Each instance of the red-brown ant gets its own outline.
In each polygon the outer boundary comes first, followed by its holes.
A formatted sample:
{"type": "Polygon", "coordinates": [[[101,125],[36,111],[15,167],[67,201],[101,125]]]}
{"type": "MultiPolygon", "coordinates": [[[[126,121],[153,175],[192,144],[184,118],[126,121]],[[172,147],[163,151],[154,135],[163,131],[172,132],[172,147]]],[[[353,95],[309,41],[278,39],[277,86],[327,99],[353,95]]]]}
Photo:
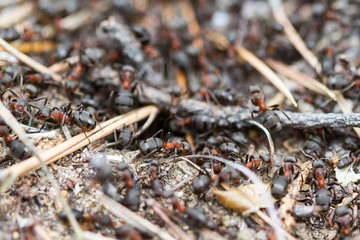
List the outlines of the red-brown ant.
{"type": "Polygon", "coordinates": [[[246,167],[250,169],[257,168],[263,163],[267,164],[271,164],[271,160],[269,156],[269,155],[263,153],[261,154],[260,154],[258,158],[254,159],[254,158],[250,161],[245,164],[245,168],[246,167]]]}
{"type": "Polygon", "coordinates": [[[350,230],[354,222],[353,215],[352,211],[348,208],[343,206],[336,208],[336,215],[339,219],[338,221],[341,227],[341,231],[342,239],[350,239],[350,230]]]}
{"type": "Polygon", "coordinates": [[[13,140],[10,135],[9,127],[5,124],[5,122],[1,117],[0,120],[0,136],[4,138],[3,139],[5,143],[5,145],[9,147],[11,152],[13,156],[22,160],[27,158],[31,157],[32,153],[30,149],[24,145],[21,141],[17,140],[13,140]]]}
{"type": "Polygon", "coordinates": [[[317,180],[318,186],[320,189],[324,189],[326,187],[325,184],[325,179],[327,176],[327,171],[325,165],[322,161],[318,160],[314,162],[313,163],[313,170],[314,168],[313,174],[315,179],[317,180]]]}
{"type": "Polygon", "coordinates": [[[190,154],[191,149],[189,145],[185,142],[180,142],[176,141],[172,142],[166,142],[166,141],[169,137],[170,133],[167,134],[164,138],[164,140],[161,139],[156,137],[154,137],[162,131],[163,130],[160,130],[151,137],[143,141],[139,144],[139,147],[141,151],[144,155],[148,156],[163,149],[170,152],[174,150],[177,152],[179,149],[183,154],[187,155],[190,154]]]}
{"type": "Polygon", "coordinates": [[[1,94],[1,98],[8,91],[17,98],[11,99],[11,96],[9,96],[6,105],[13,114],[17,116],[27,116],[30,118],[29,123],[31,123],[32,116],[31,111],[32,113],[32,108],[40,109],[41,108],[37,106],[30,103],[32,102],[39,101],[47,98],[45,97],[37,97],[39,93],[39,91],[35,86],[30,84],[26,85],[23,89],[22,83],[22,79],[21,77],[20,83],[21,95],[19,96],[11,89],[9,88],[4,90],[1,94]]]}
{"type": "Polygon", "coordinates": [[[127,164],[123,163],[122,163],[118,165],[117,168],[122,174],[122,177],[125,182],[127,188],[130,189],[135,188],[136,184],[136,180],[134,178],[133,174],[129,168],[127,164]]]}
{"type": "MultiPolygon", "coordinates": [[[[252,103],[256,106],[258,106],[260,111],[261,111],[261,118],[264,125],[269,130],[274,133],[278,133],[282,128],[282,123],[279,117],[275,111],[272,110],[278,110],[278,105],[276,105],[270,106],[270,108],[266,106],[260,91],[258,87],[254,86],[253,86],[249,88],[249,91],[252,96],[252,103]],[[272,109],[271,111],[270,109],[271,107],[272,109]]],[[[290,121],[290,118],[283,112],[283,113],[290,121]]]]}

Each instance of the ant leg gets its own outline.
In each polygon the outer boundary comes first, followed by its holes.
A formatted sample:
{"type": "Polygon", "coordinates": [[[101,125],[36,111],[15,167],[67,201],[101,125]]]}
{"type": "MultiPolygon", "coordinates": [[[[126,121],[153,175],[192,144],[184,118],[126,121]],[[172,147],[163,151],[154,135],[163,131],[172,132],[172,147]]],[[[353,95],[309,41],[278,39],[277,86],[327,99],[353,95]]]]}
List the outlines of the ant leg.
{"type": "Polygon", "coordinates": [[[155,149],[143,157],[145,158],[145,159],[153,154],[158,151],[160,150],[157,149],[155,149]]]}
{"type": "Polygon", "coordinates": [[[157,136],[159,134],[163,132],[163,129],[161,129],[158,131],[153,135],[152,136],[151,138],[153,138],[157,136]]]}
{"type": "Polygon", "coordinates": [[[289,117],[284,111],[280,110],[287,118],[287,119],[291,121],[291,119],[289,117]]]}

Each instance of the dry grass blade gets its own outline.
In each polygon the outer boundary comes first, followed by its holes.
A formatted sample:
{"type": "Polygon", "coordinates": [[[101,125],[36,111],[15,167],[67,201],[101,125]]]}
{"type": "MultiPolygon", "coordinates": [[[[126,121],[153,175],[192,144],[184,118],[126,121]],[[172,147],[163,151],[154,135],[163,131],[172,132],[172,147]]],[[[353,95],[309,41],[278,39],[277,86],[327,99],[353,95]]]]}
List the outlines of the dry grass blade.
{"type": "MultiPolygon", "coordinates": [[[[9,11],[7,11],[3,12],[0,16],[0,29],[10,27],[19,22],[20,22],[29,16],[34,12],[35,8],[35,2],[28,1],[13,8],[9,11]]],[[[11,3],[15,3],[12,0],[11,3]]]]}
{"type": "MultiPolygon", "coordinates": [[[[343,113],[352,113],[352,111],[350,107],[348,105],[342,93],[338,91],[335,91],[337,97],[337,101],[343,113]]],[[[353,127],[354,130],[360,139],[360,128],[357,127],[353,127]]]]}
{"type": "Polygon", "coordinates": [[[172,221],[171,220],[163,210],[162,206],[157,202],[153,199],[150,199],[146,200],[146,205],[152,208],[155,213],[165,222],[172,231],[175,235],[176,234],[178,239],[188,240],[192,240],[194,238],[192,238],[185,233],[181,228],[172,221]]]}
{"type": "Polygon", "coordinates": [[[202,237],[202,239],[213,240],[225,240],[227,239],[223,237],[218,233],[217,232],[206,229],[202,229],[200,233],[202,237]]]}
{"type": "MultiPolygon", "coordinates": [[[[4,121],[13,131],[13,132],[17,134],[19,139],[23,142],[25,146],[29,148],[34,155],[33,160],[37,165],[37,166],[42,168],[47,178],[55,190],[57,199],[60,200],[61,203],[78,240],[79,239],[83,239],[82,235],[82,231],[73,214],[69,206],[63,196],[61,195],[60,188],[54,177],[48,170],[43,158],[39,153],[34,145],[27,136],[25,132],[15,118],[2,102],[0,102],[0,116],[4,121]]],[[[11,176],[11,173],[5,173],[1,176],[11,176]]],[[[10,177],[10,179],[15,179],[15,177],[10,177]]],[[[4,187],[0,186],[0,189],[4,187]]],[[[7,170],[6,168],[3,172],[7,170]]]]}
{"type": "Polygon", "coordinates": [[[201,36],[200,38],[201,31],[197,20],[195,14],[193,6],[190,0],[185,0],[187,1],[179,1],[180,6],[182,10],[182,14],[184,19],[186,20],[188,24],[188,28],[189,32],[195,39],[193,40],[193,44],[199,48],[200,52],[204,51],[203,50],[203,42],[201,36]]]}
{"type": "Polygon", "coordinates": [[[258,58],[252,53],[246,49],[240,46],[239,45],[236,49],[238,56],[242,59],[246,61],[251,65],[258,71],[267,79],[287,97],[296,108],[297,104],[294,98],[291,93],[280,78],[262,61],[258,58]]]}
{"type": "Polygon", "coordinates": [[[321,65],[317,58],[308,48],[289,20],[284,10],[283,5],[281,0],[268,0],[269,4],[270,5],[272,9],[273,15],[276,21],[282,25],[283,25],[285,34],[291,43],[295,48],[303,57],[310,65],[310,66],[314,68],[319,75],[321,76],[322,71],[321,69],[321,65]]]}
{"type": "Polygon", "coordinates": [[[252,120],[248,120],[249,123],[258,127],[265,133],[269,143],[270,153],[270,158],[273,159],[275,152],[274,144],[270,133],[268,129],[263,126],[263,125],[256,121],[252,120]]]}
{"type": "MultiPolygon", "coordinates": [[[[89,138],[91,142],[95,141],[108,135],[112,133],[116,129],[118,129],[122,126],[131,124],[141,120],[147,117],[151,113],[155,106],[147,106],[119,116],[109,120],[101,124],[102,130],[99,126],[94,130],[86,133],[88,137],[87,139],[84,132],[68,140],[53,148],[43,152],[39,154],[44,160],[45,164],[49,164],[79,149],[89,144],[89,138]]],[[[40,167],[38,162],[34,156],[28,159],[7,168],[0,173],[1,176],[7,176],[12,178],[12,179],[34,170],[40,167]]]]}
{"type": "Polygon", "coordinates": [[[291,214],[292,210],[293,210],[295,201],[300,192],[302,184],[305,180],[309,174],[312,168],[312,163],[311,161],[307,161],[302,165],[301,170],[301,178],[300,176],[294,180],[291,184],[289,188],[288,193],[283,199],[282,197],[282,203],[278,211],[280,216],[281,217],[282,217],[284,221],[283,221],[287,229],[289,230],[296,225],[296,222],[294,218],[291,214]]]}
{"type": "Polygon", "coordinates": [[[121,204],[110,198],[105,195],[102,195],[99,199],[99,201],[106,209],[119,218],[123,220],[134,227],[135,228],[147,233],[152,234],[156,236],[160,239],[167,240],[176,240],[171,235],[156,225],[141,217],[127,208],[121,204]]]}
{"type": "Polygon", "coordinates": [[[46,67],[28,56],[23,53],[19,51],[4,40],[1,37],[0,40],[0,46],[10,53],[12,54],[22,62],[30,67],[35,70],[43,74],[47,74],[51,76],[55,81],[60,82],[62,78],[61,77],[59,74],[54,73],[51,71],[46,67]]]}
{"type": "Polygon", "coordinates": [[[318,81],[308,76],[307,75],[292,68],[290,66],[275,60],[270,59],[265,62],[272,68],[279,73],[285,76],[303,86],[311,90],[320,94],[328,96],[334,100],[335,102],[337,99],[335,93],[326,87],[325,85],[318,81]]]}

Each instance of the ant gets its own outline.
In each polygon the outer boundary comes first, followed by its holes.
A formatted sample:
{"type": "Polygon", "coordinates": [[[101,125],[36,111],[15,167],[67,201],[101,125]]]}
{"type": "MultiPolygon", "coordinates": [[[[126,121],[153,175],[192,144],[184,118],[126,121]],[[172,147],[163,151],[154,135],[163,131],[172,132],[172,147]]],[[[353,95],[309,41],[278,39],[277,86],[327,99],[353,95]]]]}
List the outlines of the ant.
{"type": "Polygon", "coordinates": [[[11,152],[13,156],[22,160],[31,157],[32,153],[30,149],[24,145],[21,141],[17,140],[13,140],[10,135],[9,127],[5,124],[5,122],[1,117],[0,119],[0,136],[4,138],[3,139],[5,143],[5,145],[9,147],[11,152]]]}
{"type": "Polygon", "coordinates": [[[261,153],[259,156],[259,158],[255,159],[252,158],[252,160],[248,162],[245,166],[246,168],[250,169],[254,168],[258,168],[261,164],[262,163],[268,164],[269,165],[271,164],[271,160],[268,154],[261,153]]]}
{"type": "MultiPolygon", "coordinates": [[[[266,106],[262,96],[260,90],[257,86],[253,86],[249,88],[249,92],[252,96],[252,104],[259,107],[259,111],[262,112],[261,117],[263,123],[265,127],[271,131],[271,132],[276,133],[280,132],[282,128],[282,123],[279,117],[275,111],[272,110],[280,110],[277,105],[270,106],[271,110],[266,106]]],[[[283,112],[283,113],[290,121],[290,118],[283,112]]],[[[258,111],[253,111],[256,112],[258,111]]]]}
{"type": "Polygon", "coordinates": [[[118,165],[117,168],[122,174],[122,177],[125,182],[126,186],[128,189],[132,189],[136,187],[136,181],[133,174],[131,170],[130,170],[128,165],[124,163],[122,163],[118,165]]]}
{"type": "Polygon", "coordinates": [[[144,28],[138,25],[136,25],[132,27],[132,30],[137,39],[139,40],[145,53],[152,59],[158,59],[159,55],[158,51],[150,44],[151,38],[150,33],[144,28]]]}
{"type": "Polygon", "coordinates": [[[58,126],[62,127],[63,125],[67,123],[71,123],[71,115],[72,111],[69,106],[66,106],[62,108],[54,107],[52,109],[46,105],[38,111],[35,115],[36,117],[44,122],[43,126],[39,129],[41,130],[45,125],[54,127],[58,126]]]}
{"type": "Polygon", "coordinates": [[[168,132],[164,138],[165,139],[161,139],[156,137],[159,133],[163,131],[164,130],[160,130],[151,137],[141,142],[140,142],[139,146],[140,150],[145,156],[149,156],[163,149],[170,152],[174,150],[175,150],[176,154],[179,149],[183,154],[187,155],[190,154],[191,149],[188,143],[176,141],[172,142],[166,142],[170,135],[168,132]]]}
{"type": "Polygon", "coordinates": [[[84,74],[88,67],[92,66],[98,62],[102,56],[102,52],[99,49],[95,48],[86,48],[85,50],[80,52],[80,62],[76,64],[68,76],[68,77],[65,82],[65,90],[69,93],[75,93],[78,89],[80,87],[80,83],[79,81],[82,75],[84,74]]]}
{"type": "Polygon", "coordinates": [[[80,128],[85,131],[89,131],[95,129],[97,122],[93,114],[87,111],[83,110],[83,106],[81,104],[77,109],[76,111],[71,114],[71,123],[74,124],[80,128]]]}
{"type": "Polygon", "coordinates": [[[112,91],[110,95],[109,106],[112,104],[116,111],[120,113],[120,114],[128,112],[135,104],[136,100],[134,95],[133,92],[137,84],[134,80],[135,70],[132,66],[128,65],[124,65],[121,70],[120,73],[120,78],[122,82],[122,85],[119,91],[112,91]]]}
{"type": "Polygon", "coordinates": [[[21,95],[19,96],[10,88],[5,89],[1,94],[1,100],[3,96],[7,91],[8,91],[13,95],[17,98],[11,99],[11,96],[9,96],[6,105],[14,115],[21,116],[22,116],[26,115],[30,117],[29,124],[31,124],[32,114],[31,115],[32,109],[33,108],[39,109],[41,108],[31,103],[32,102],[40,101],[41,100],[46,99],[46,97],[45,96],[41,97],[36,97],[39,95],[39,91],[35,86],[30,84],[26,85],[23,89],[23,79],[21,76],[20,85],[21,95]]]}
{"type": "Polygon", "coordinates": [[[280,175],[272,179],[271,188],[271,192],[272,196],[276,199],[280,199],[286,195],[286,193],[289,183],[289,179],[286,177],[282,175],[280,175]]]}
{"type": "Polygon", "coordinates": [[[284,160],[284,166],[280,168],[279,175],[276,177],[272,179],[271,189],[271,193],[274,198],[279,199],[285,196],[289,184],[293,178],[292,176],[294,173],[294,165],[297,161],[295,157],[290,156],[286,156],[284,160]]]}
{"type": "Polygon", "coordinates": [[[321,189],[325,189],[325,179],[327,176],[327,171],[325,165],[322,161],[318,160],[318,161],[313,162],[312,166],[314,170],[313,173],[314,178],[317,180],[318,186],[321,189]]]}
{"type": "Polygon", "coordinates": [[[354,222],[353,212],[348,208],[343,206],[336,208],[336,217],[337,215],[339,219],[338,221],[341,227],[342,240],[343,239],[350,239],[350,229],[354,222]]]}

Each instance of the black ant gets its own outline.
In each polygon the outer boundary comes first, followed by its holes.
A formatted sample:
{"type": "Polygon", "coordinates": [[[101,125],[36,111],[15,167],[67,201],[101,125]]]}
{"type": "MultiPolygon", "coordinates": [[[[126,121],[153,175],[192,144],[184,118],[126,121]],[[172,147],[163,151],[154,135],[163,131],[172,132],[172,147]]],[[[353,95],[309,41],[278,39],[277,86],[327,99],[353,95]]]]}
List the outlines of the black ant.
{"type": "Polygon", "coordinates": [[[258,158],[254,159],[253,157],[251,161],[247,161],[247,163],[245,165],[248,169],[257,168],[263,163],[268,164],[268,165],[271,164],[271,160],[268,154],[261,153],[258,158]]]}
{"type": "Polygon", "coordinates": [[[17,140],[13,140],[10,135],[9,127],[5,124],[5,122],[1,117],[0,119],[0,136],[4,138],[3,139],[5,143],[5,145],[9,147],[11,152],[13,156],[22,160],[31,157],[32,153],[30,149],[24,145],[21,141],[17,140]]]}
{"type": "Polygon", "coordinates": [[[164,139],[157,138],[156,135],[163,131],[161,130],[160,130],[151,137],[143,141],[139,144],[139,147],[141,151],[144,155],[149,156],[156,152],[161,151],[159,150],[163,149],[170,152],[174,150],[177,152],[178,150],[182,151],[182,153],[186,155],[190,154],[190,146],[184,142],[175,141],[173,142],[166,142],[170,135],[168,132],[164,138],[164,139]]]}
{"type": "Polygon", "coordinates": [[[354,221],[353,213],[351,209],[343,206],[336,208],[336,215],[339,219],[338,221],[341,227],[341,231],[342,239],[350,239],[350,231],[354,221]]]}
{"type": "MultiPolygon", "coordinates": [[[[258,87],[254,86],[249,88],[249,91],[252,96],[252,102],[254,105],[259,107],[259,111],[262,112],[261,117],[263,123],[265,127],[271,131],[271,132],[276,133],[280,132],[282,128],[282,123],[279,117],[275,111],[272,110],[279,110],[277,105],[270,106],[271,110],[266,106],[260,91],[258,87]]],[[[283,113],[290,121],[290,118],[283,112],[283,113]]]]}
{"type": "Polygon", "coordinates": [[[30,103],[32,102],[39,101],[47,98],[45,96],[41,97],[36,97],[39,95],[39,91],[35,86],[31,84],[27,85],[23,88],[22,82],[23,82],[21,77],[20,84],[21,95],[19,96],[11,89],[9,88],[4,90],[1,94],[1,98],[2,98],[4,94],[8,91],[17,98],[11,99],[10,95],[6,104],[6,105],[14,115],[21,116],[27,115],[30,119],[29,124],[31,123],[32,116],[31,111],[32,113],[32,108],[40,109],[41,108],[37,106],[30,103]]]}
{"type": "Polygon", "coordinates": [[[137,84],[134,80],[135,69],[131,66],[127,65],[125,65],[120,72],[120,78],[122,82],[122,86],[121,86],[120,90],[111,92],[109,100],[109,104],[110,108],[115,108],[115,110],[121,114],[127,112],[135,105],[136,101],[135,97],[133,93],[134,90],[137,84]]]}

